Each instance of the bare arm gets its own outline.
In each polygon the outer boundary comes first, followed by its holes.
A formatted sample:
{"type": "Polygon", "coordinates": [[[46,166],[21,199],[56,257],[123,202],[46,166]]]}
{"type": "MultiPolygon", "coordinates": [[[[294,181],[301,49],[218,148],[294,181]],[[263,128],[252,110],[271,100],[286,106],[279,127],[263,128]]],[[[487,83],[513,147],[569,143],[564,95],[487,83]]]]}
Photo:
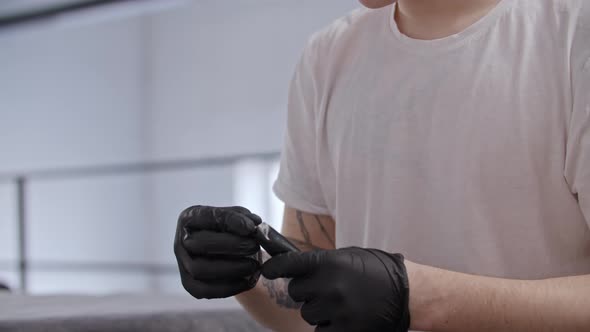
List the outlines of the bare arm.
{"type": "MultiPolygon", "coordinates": [[[[271,281],[261,277],[256,287],[235,297],[256,320],[266,327],[278,332],[294,332],[313,331],[313,327],[309,325],[301,318],[299,310],[300,305],[296,303],[289,297],[287,289],[288,284],[283,278],[271,281]]],[[[335,225],[333,219],[329,216],[310,214],[287,207],[284,212],[282,234],[304,251],[320,249],[334,249],[335,225]]]]}
{"type": "Polygon", "coordinates": [[[410,281],[410,307],[413,329],[429,331],[454,332],[471,331],[492,332],[499,331],[512,332],[529,331],[548,332],[569,331],[573,332],[590,331],[590,275],[583,276],[531,281],[490,278],[452,272],[407,262],[408,273],[410,281]]]}

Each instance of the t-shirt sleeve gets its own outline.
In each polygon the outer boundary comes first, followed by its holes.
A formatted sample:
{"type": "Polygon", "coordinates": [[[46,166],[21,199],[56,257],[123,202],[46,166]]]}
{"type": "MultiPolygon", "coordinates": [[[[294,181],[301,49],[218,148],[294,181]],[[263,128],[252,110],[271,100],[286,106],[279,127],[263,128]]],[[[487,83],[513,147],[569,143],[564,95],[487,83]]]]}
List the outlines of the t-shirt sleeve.
{"type": "Polygon", "coordinates": [[[318,174],[317,141],[317,123],[316,119],[318,95],[317,89],[319,85],[314,70],[314,51],[310,42],[304,51],[298,63],[289,88],[287,119],[287,126],[283,146],[278,177],[273,186],[273,190],[277,197],[290,207],[310,213],[321,214],[329,214],[322,191],[318,174]]]}
{"type": "Polygon", "coordinates": [[[574,87],[574,96],[573,111],[571,116],[568,137],[566,163],[566,178],[573,194],[577,195],[580,207],[589,226],[590,226],[590,59],[588,59],[583,67],[574,87]]]}

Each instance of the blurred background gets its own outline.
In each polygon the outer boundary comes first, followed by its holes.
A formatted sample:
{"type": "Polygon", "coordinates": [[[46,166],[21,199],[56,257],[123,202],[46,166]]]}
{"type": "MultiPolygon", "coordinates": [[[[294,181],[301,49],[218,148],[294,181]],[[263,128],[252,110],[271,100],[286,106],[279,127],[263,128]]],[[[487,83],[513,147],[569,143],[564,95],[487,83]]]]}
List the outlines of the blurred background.
{"type": "Polygon", "coordinates": [[[281,227],[282,204],[271,193],[285,125],[288,84],[301,51],[310,34],[358,6],[357,0],[164,0],[106,1],[6,0],[0,1],[0,281],[14,290],[31,294],[79,293],[104,294],[120,292],[183,293],[171,247],[178,213],[193,204],[246,206],[276,227],[281,227]]]}

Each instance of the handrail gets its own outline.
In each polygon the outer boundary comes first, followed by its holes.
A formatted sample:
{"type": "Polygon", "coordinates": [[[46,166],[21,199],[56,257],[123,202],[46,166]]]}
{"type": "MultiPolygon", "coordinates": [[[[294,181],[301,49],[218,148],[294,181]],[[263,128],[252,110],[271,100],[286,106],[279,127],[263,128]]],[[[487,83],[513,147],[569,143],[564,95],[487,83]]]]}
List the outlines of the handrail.
{"type": "MultiPolygon", "coordinates": [[[[27,233],[27,195],[28,183],[32,180],[55,180],[127,174],[140,174],[165,171],[186,170],[209,167],[215,167],[231,165],[243,160],[255,160],[270,161],[275,160],[280,156],[280,152],[263,152],[259,153],[252,153],[179,160],[154,161],[80,167],[56,168],[14,173],[0,173],[0,183],[15,183],[17,195],[16,202],[17,206],[18,236],[18,255],[17,259],[20,284],[22,292],[26,292],[28,284],[28,273],[30,265],[27,255],[28,242],[27,233]]],[[[70,266],[70,268],[89,267],[98,268],[107,266],[112,267],[121,265],[107,262],[82,264],[78,263],[67,264],[62,262],[53,268],[70,266]]],[[[147,271],[170,271],[171,267],[145,264],[137,264],[131,269],[139,269],[147,271]]],[[[41,264],[48,268],[52,264],[41,264]]]]}
{"type": "Polygon", "coordinates": [[[58,168],[36,170],[21,172],[0,172],[0,183],[13,182],[18,178],[35,179],[59,179],[96,176],[115,175],[129,173],[142,173],[172,170],[181,170],[229,165],[233,164],[241,160],[253,159],[262,160],[274,160],[280,156],[280,152],[271,151],[269,152],[248,153],[226,156],[215,156],[187,159],[139,162],[124,163],[105,165],[58,168]]]}

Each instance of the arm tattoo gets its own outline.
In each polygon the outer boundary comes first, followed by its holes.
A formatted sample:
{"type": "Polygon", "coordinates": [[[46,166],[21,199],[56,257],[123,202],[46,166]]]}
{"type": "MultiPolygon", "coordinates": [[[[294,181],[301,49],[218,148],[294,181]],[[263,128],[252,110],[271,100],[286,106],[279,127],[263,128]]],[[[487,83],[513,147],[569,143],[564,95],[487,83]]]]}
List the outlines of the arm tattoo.
{"type": "MultiPolygon", "coordinates": [[[[291,299],[288,293],[288,279],[283,279],[269,280],[263,277],[260,278],[262,284],[267,290],[271,299],[274,299],[275,303],[280,307],[288,309],[300,309],[302,304],[296,302],[291,299]]],[[[303,240],[296,239],[291,237],[286,237],[291,241],[299,248],[303,251],[323,250],[324,249],[313,244],[308,228],[305,224],[302,211],[296,210],[296,217],[303,240]]],[[[334,241],[330,236],[321,220],[317,215],[313,215],[324,237],[334,246],[334,241]]],[[[266,261],[269,257],[265,252],[262,261],[266,261]]]]}
{"type": "Polygon", "coordinates": [[[317,222],[322,232],[322,233],[332,246],[335,246],[335,242],[330,236],[324,226],[320,219],[317,215],[314,215],[315,219],[317,222]]]}
{"type": "MultiPolygon", "coordinates": [[[[292,241],[297,245],[301,247],[302,250],[317,250],[324,249],[313,245],[312,240],[303,218],[303,212],[296,210],[296,217],[299,227],[304,239],[303,241],[291,238],[288,239],[292,241]]],[[[335,242],[330,236],[323,223],[318,215],[313,215],[323,235],[329,242],[333,246],[335,246],[335,242]]]]}
{"type": "MultiPolygon", "coordinates": [[[[271,299],[274,299],[275,303],[280,307],[288,309],[300,309],[302,303],[298,303],[292,300],[288,293],[288,279],[281,279],[269,280],[263,277],[260,278],[263,285],[267,290],[271,299]]],[[[264,262],[270,258],[267,252],[262,252],[262,261],[264,262]]]]}
{"type": "Polygon", "coordinates": [[[301,211],[297,210],[296,211],[296,218],[298,222],[302,234],[303,234],[305,242],[311,245],[311,239],[308,231],[304,223],[303,217],[303,213],[301,211]]]}
{"type": "Polygon", "coordinates": [[[261,276],[262,285],[267,289],[270,296],[275,302],[278,306],[283,308],[290,309],[300,309],[302,303],[298,303],[291,299],[288,293],[288,280],[283,279],[268,280],[261,276]]]}

